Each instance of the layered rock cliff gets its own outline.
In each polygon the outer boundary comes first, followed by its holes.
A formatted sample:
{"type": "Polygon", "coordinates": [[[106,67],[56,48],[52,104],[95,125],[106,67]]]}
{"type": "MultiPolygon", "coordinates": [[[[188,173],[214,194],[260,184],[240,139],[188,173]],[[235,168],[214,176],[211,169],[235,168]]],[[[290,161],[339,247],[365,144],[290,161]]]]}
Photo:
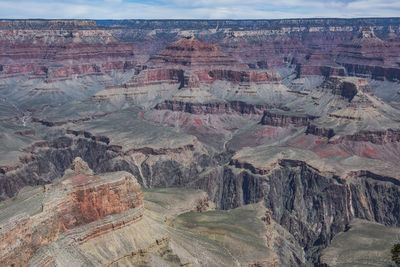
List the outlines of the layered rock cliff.
{"type": "MultiPolygon", "coordinates": [[[[273,71],[250,70],[248,66],[223,53],[216,45],[199,41],[193,36],[180,38],[181,39],[168,45],[164,50],[153,56],[142,66],[137,69],[138,74],[129,81],[121,85],[108,87],[94,96],[92,100],[99,101],[118,99],[126,99],[141,104],[162,99],[175,98],[187,102],[209,102],[229,95],[233,99],[239,99],[242,94],[246,96],[255,97],[263,93],[262,87],[269,89],[272,85],[279,84],[283,87],[279,74],[273,71]]],[[[284,92],[285,88],[280,88],[284,92]]]]}
{"type": "Polygon", "coordinates": [[[328,52],[313,51],[302,60],[301,60],[297,67],[299,76],[316,75],[345,75],[362,77],[366,77],[378,80],[398,81],[400,76],[398,61],[400,60],[397,52],[400,48],[400,43],[394,38],[385,41],[377,37],[371,28],[361,28],[358,36],[347,42],[338,45],[328,52]]]}
{"type": "MultiPolygon", "coordinates": [[[[348,170],[356,166],[370,168],[379,162],[367,161],[363,164],[360,158],[357,166],[350,160],[343,160],[341,163],[345,170],[337,171],[333,162],[317,160],[314,155],[304,151],[288,150],[281,148],[270,148],[243,149],[233,156],[230,165],[203,176],[195,185],[206,190],[219,207],[226,209],[261,201],[272,211],[271,217],[292,234],[305,250],[308,259],[317,263],[318,251],[328,245],[335,234],[344,231],[349,223],[354,218],[365,219],[392,226],[399,226],[398,213],[399,179],[388,179],[383,175],[379,175],[372,172],[352,172],[348,170]]],[[[375,171],[383,171],[382,167],[376,167],[375,171]]]]}
{"type": "Polygon", "coordinates": [[[263,116],[261,120],[261,124],[274,126],[281,127],[286,127],[292,124],[299,127],[300,126],[308,126],[310,121],[316,118],[317,117],[311,116],[300,116],[293,114],[285,114],[275,113],[268,111],[264,111],[264,112],[263,116]]]}
{"type": "Polygon", "coordinates": [[[22,214],[14,216],[3,223],[1,229],[1,243],[0,261],[1,265],[26,266],[31,257],[42,247],[56,240],[63,233],[82,227],[88,227],[87,231],[81,234],[76,242],[81,242],[126,225],[138,220],[142,217],[143,199],[140,187],[135,178],[129,173],[121,172],[96,176],[79,173],[82,169],[77,167],[78,161],[72,167],[71,174],[54,185],[43,187],[43,200],[35,204],[41,206],[40,212],[33,214],[22,214]],[[111,217],[116,214],[120,217],[111,217]]]}

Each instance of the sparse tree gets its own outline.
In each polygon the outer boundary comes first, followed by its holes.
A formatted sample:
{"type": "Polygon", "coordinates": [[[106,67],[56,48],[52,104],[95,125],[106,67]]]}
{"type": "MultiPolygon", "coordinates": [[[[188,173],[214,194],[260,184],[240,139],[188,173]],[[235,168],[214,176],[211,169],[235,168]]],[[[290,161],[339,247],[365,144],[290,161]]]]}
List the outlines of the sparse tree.
{"type": "Polygon", "coordinates": [[[395,243],[397,244],[394,244],[391,250],[392,257],[392,261],[398,266],[400,266],[400,243],[395,243]]]}

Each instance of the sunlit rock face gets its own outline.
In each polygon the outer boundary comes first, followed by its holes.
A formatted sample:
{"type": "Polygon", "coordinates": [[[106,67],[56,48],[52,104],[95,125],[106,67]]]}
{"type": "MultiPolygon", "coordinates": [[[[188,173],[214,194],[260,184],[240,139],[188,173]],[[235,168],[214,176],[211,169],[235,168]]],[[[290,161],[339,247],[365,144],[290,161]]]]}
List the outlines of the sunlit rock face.
{"type": "Polygon", "coordinates": [[[57,240],[63,233],[67,234],[74,229],[81,229],[77,242],[87,240],[97,236],[117,229],[123,226],[138,220],[142,217],[143,197],[140,186],[131,174],[124,172],[113,173],[96,176],[84,174],[92,172],[81,159],[77,159],[60,182],[40,189],[35,193],[42,196],[32,196],[34,203],[29,204],[38,207],[37,212],[28,211],[24,213],[18,214],[18,206],[13,207],[17,213],[9,219],[3,220],[1,230],[1,248],[0,261],[2,265],[25,266],[33,255],[42,247],[57,240]]]}

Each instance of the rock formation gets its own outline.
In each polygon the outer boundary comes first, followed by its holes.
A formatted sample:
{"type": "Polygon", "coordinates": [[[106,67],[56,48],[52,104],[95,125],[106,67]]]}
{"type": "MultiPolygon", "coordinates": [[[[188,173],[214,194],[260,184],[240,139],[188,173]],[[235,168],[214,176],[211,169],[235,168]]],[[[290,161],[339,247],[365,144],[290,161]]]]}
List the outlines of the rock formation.
{"type": "Polygon", "coordinates": [[[252,97],[262,95],[263,90],[259,89],[266,83],[266,87],[281,83],[280,75],[273,71],[263,71],[249,70],[248,66],[222,53],[217,46],[209,43],[203,43],[192,36],[183,38],[168,45],[164,50],[150,58],[139,70],[139,74],[122,86],[116,86],[108,87],[94,96],[93,100],[104,100],[122,97],[137,103],[149,102],[155,99],[171,98],[187,102],[204,102],[215,101],[219,98],[227,98],[238,99],[242,96],[252,97]]]}
{"type": "Polygon", "coordinates": [[[296,126],[307,126],[312,119],[316,118],[312,116],[300,116],[293,114],[294,115],[286,114],[281,114],[268,111],[264,111],[264,114],[261,120],[261,124],[268,125],[270,125],[280,127],[286,127],[290,125],[288,124],[292,124],[296,126]]]}
{"type": "Polygon", "coordinates": [[[333,75],[348,75],[362,77],[368,77],[373,79],[382,80],[398,81],[400,72],[398,63],[400,59],[397,52],[400,47],[400,42],[393,40],[393,36],[390,38],[391,42],[387,42],[377,37],[372,29],[361,28],[357,37],[346,43],[340,44],[328,53],[321,53],[321,51],[311,52],[298,66],[299,76],[314,75],[322,75],[326,76],[333,75]]]}
{"type": "MultiPolygon", "coordinates": [[[[0,21],[0,197],[0,265],[33,266],[75,266],[163,266],[167,265],[214,266],[301,266],[343,263],[348,254],[340,245],[342,238],[353,241],[371,229],[371,235],[361,241],[369,242],[376,231],[395,233],[399,228],[400,99],[397,73],[400,18],[379,19],[295,19],[291,20],[223,21],[128,20],[124,21],[54,20],[26,20],[0,21]]],[[[355,265],[362,261],[357,255],[366,255],[355,242],[350,263],[355,265]]],[[[373,261],[381,263],[388,258],[383,251],[373,261]]]]}
{"type": "MultiPolygon", "coordinates": [[[[77,174],[63,178],[60,182],[54,185],[44,187],[43,200],[34,204],[42,206],[37,214],[19,214],[3,222],[1,229],[2,239],[0,261],[2,265],[25,266],[33,255],[42,247],[56,240],[62,234],[80,227],[87,230],[82,232],[76,241],[81,242],[107,232],[126,225],[140,219],[142,215],[143,203],[143,196],[139,185],[134,177],[129,173],[121,172],[96,176],[89,176],[82,174],[78,164],[86,165],[78,158],[72,166],[77,174]],[[113,220],[112,215],[118,215],[113,220]]],[[[83,172],[89,172],[86,168],[83,172]]]]}

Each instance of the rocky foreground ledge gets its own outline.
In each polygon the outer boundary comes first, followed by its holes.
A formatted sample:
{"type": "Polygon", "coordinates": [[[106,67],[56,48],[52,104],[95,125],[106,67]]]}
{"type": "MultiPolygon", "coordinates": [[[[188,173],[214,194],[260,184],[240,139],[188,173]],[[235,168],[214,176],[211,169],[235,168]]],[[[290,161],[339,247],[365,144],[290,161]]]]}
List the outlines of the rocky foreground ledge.
{"type": "Polygon", "coordinates": [[[0,266],[26,266],[31,257],[41,248],[61,237],[70,235],[69,242],[80,243],[92,238],[127,225],[142,218],[143,198],[140,186],[132,174],[125,172],[118,172],[99,175],[93,175],[85,162],[78,158],[73,162],[72,167],[58,183],[35,190],[31,196],[21,201],[16,201],[8,205],[2,203],[3,212],[0,221],[0,266]],[[14,214],[19,214],[7,219],[3,218],[9,213],[14,214]],[[22,209],[23,213],[18,213],[22,209]]]}

